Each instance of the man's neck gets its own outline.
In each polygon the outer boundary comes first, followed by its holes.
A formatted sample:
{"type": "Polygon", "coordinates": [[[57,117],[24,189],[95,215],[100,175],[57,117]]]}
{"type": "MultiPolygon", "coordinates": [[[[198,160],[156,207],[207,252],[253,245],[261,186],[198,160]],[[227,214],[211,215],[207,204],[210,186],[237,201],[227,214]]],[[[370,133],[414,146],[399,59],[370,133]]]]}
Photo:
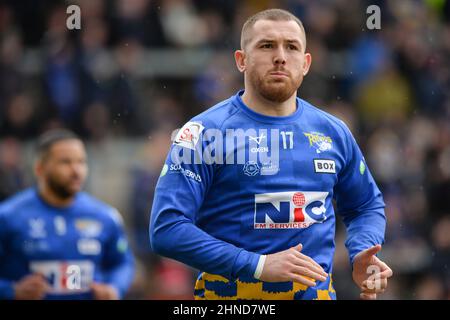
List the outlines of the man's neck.
{"type": "Polygon", "coordinates": [[[46,202],[52,206],[57,207],[61,207],[61,208],[70,206],[73,202],[75,197],[74,196],[69,198],[62,198],[58,196],[47,187],[49,186],[44,186],[40,185],[38,189],[39,194],[45,202],[46,202]]]}
{"type": "Polygon", "coordinates": [[[258,113],[269,116],[279,117],[288,116],[292,114],[296,111],[296,94],[292,95],[289,99],[283,102],[273,102],[266,99],[258,94],[246,89],[242,96],[242,100],[245,104],[249,108],[258,113]]]}

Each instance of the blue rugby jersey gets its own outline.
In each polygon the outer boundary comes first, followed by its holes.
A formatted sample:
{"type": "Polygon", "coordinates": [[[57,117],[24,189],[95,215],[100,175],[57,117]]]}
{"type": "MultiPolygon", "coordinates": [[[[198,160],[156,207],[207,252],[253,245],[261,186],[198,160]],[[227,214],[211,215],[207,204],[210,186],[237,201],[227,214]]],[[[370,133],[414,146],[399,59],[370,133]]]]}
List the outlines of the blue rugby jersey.
{"type": "Polygon", "coordinates": [[[125,236],[120,215],[116,210],[84,192],[78,193],[73,203],[66,208],[58,208],[50,205],[41,198],[35,188],[30,188],[19,193],[0,204],[0,299],[14,299],[13,284],[30,273],[38,272],[43,274],[51,286],[51,290],[44,299],[93,299],[92,293],[88,287],[92,281],[109,284],[116,288],[122,298],[129,287],[134,276],[134,260],[125,236]]]}
{"type": "Polygon", "coordinates": [[[194,296],[199,299],[336,299],[331,277],[335,242],[335,214],[331,200],[336,199],[337,211],[342,217],[347,229],[346,245],[352,263],[357,253],[374,245],[383,243],[386,223],[383,198],[350,131],[342,121],[297,97],[297,110],[289,116],[277,117],[263,115],[255,112],[242,102],[242,91],[191,119],[177,134],[157,184],[151,215],[150,234],[152,248],[157,253],[180,261],[200,270],[194,296]],[[303,253],[314,259],[330,275],[326,281],[309,288],[297,283],[288,282],[272,283],[260,281],[255,278],[255,272],[261,255],[285,250],[300,243],[303,243],[303,253]]]}

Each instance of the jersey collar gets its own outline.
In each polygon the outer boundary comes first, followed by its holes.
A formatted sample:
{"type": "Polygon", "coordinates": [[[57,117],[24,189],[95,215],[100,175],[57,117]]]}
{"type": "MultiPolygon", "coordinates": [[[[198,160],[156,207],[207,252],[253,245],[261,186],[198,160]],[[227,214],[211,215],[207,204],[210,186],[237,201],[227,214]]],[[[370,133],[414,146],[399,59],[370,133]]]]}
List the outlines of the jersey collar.
{"type": "Polygon", "coordinates": [[[267,123],[282,124],[291,123],[299,118],[303,110],[303,104],[301,100],[297,96],[296,101],[296,111],[290,115],[286,116],[270,116],[259,113],[255,111],[250,108],[243,102],[242,97],[244,90],[240,90],[233,98],[234,104],[250,117],[255,120],[261,122],[267,123]]]}

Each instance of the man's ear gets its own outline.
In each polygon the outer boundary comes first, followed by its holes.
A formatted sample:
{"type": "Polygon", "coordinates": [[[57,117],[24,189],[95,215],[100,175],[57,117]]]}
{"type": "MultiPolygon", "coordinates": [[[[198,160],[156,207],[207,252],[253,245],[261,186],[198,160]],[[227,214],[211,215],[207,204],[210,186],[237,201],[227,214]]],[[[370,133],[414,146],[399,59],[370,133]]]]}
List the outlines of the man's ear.
{"type": "Polygon", "coordinates": [[[245,57],[245,52],[242,50],[236,50],[234,54],[236,65],[238,69],[241,73],[245,71],[246,70],[245,57]]]}
{"type": "Polygon", "coordinates": [[[305,53],[305,55],[303,67],[303,76],[306,76],[309,71],[312,61],[312,57],[310,53],[305,53]]]}
{"type": "Polygon", "coordinates": [[[43,164],[42,159],[36,159],[34,163],[34,173],[37,179],[43,175],[43,164]]]}

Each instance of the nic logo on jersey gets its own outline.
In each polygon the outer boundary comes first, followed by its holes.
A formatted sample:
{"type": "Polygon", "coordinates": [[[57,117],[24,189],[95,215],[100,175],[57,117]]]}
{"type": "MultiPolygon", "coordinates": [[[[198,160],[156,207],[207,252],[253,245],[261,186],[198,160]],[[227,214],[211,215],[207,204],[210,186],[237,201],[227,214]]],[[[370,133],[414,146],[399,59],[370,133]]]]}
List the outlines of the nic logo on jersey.
{"type": "Polygon", "coordinates": [[[306,228],[315,223],[323,223],[326,219],[326,214],[325,200],[329,192],[312,192],[294,191],[292,192],[284,192],[260,194],[255,195],[255,206],[254,229],[287,229],[306,228]]]}

